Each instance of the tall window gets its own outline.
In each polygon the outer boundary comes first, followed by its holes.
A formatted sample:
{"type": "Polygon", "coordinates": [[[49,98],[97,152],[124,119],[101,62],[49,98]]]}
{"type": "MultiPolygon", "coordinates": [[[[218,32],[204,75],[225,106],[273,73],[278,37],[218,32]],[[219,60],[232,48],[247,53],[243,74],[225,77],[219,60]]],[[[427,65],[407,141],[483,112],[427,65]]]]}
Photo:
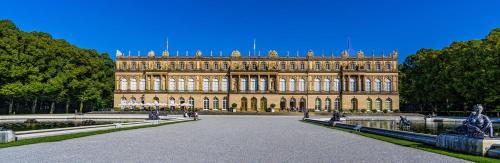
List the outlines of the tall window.
{"type": "Polygon", "coordinates": [[[227,98],[225,95],[223,98],[223,103],[222,101],[223,107],[222,108],[223,110],[227,110],[228,108],[228,103],[227,98]]]}
{"type": "Polygon", "coordinates": [[[354,92],[355,90],[356,92],[356,83],[355,79],[351,78],[349,80],[349,87],[350,91],[354,92]]]}
{"type": "Polygon", "coordinates": [[[266,91],[267,89],[267,78],[265,77],[261,77],[260,79],[259,90],[262,91],[266,91]]]}
{"type": "Polygon", "coordinates": [[[131,90],[136,91],[137,89],[137,82],[135,78],[132,78],[131,81],[130,86],[131,84],[131,90]]]}
{"type": "Polygon", "coordinates": [[[378,111],[380,111],[382,107],[382,100],[381,99],[377,99],[375,102],[375,109],[378,111]]]}
{"type": "Polygon", "coordinates": [[[365,69],[370,70],[371,68],[371,64],[370,63],[366,63],[365,69]]]}
{"type": "Polygon", "coordinates": [[[318,61],[315,65],[315,69],[318,70],[320,70],[320,63],[318,61]]]}
{"type": "Polygon", "coordinates": [[[366,79],[365,82],[365,91],[370,92],[371,90],[371,80],[370,79],[366,79]]]}
{"type": "Polygon", "coordinates": [[[351,70],[355,70],[356,68],[356,64],[355,63],[351,63],[350,66],[351,70]]]}
{"type": "Polygon", "coordinates": [[[208,90],[209,92],[209,79],[208,78],[204,78],[203,81],[203,91],[207,92],[208,90]]]}
{"type": "Polygon", "coordinates": [[[337,77],[335,80],[334,78],[334,91],[340,91],[341,89],[340,81],[337,77]]]}
{"type": "Polygon", "coordinates": [[[381,90],[381,81],[378,79],[376,79],[375,82],[376,86],[375,90],[378,92],[382,91],[381,90]]]}
{"type": "Polygon", "coordinates": [[[229,66],[228,68],[228,63],[224,62],[223,67],[224,70],[228,70],[229,66]]]}
{"type": "Polygon", "coordinates": [[[252,63],[252,66],[253,70],[257,70],[257,64],[256,63],[252,63]]]}
{"type": "Polygon", "coordinates": [[[250,79],[250,89],[249,87],[250,91],[255,91],[257,87],[257,80],[256,82],[257,79],[253,77],[253,78],[250,79]]]}
{"type": "Polygon", "coordinates": [[[286,83],[284,78],[281,78],[280,81],[280,91],[285,91],[286,89],[286,83]]]}
{"type": "Polygon", "coordinates": [[[128,85],[127,80],[128,79],[122,78],[121,81],[121,90],[123,91],[127,90],[128,85]]]}
{"type": "Polygon", "coordinates": [[[221,90],[225,92],[228,90],[228,80],[225,76],[222,80],[222,86],[221,90]]]}
{"type": "Polygon", "coordinates": [[[214,69],[217,70],[219,69],[219,67],[218,63],[214,63],[214,69]]]}
{"type": "Polygon", "coordinates": [[[157,76],[155,77],[154,88],[155,92],[156,91],[160,90],[160,84],[161,86],[160,82],[160,78],[161,77],[157,76]]]}
{"type": "Polygon", "coordinates": [[[175,70],[175,63],[173,62],[170,63],[170,68],[171,70],[175,70]]]}
{"type": "Polygon", "coordinates": [[[267,70],[267,67],[265,62],[261,62],[261,66],[260,64],[261,70],[267,70]]]}
{"type": "Polygon", "coordinates": [[[242,91],[246,91],[247,89],[247,83],[248,83],[246,78],[241,78],[241,82],[240,89],[242,91]]]}
{"type": "Polygon", "coordinates": [[[178,90],[180,91],[184,91],[185,89],[185,79],[184,78],[180,78],[179,81],[179,86],[178,90]]]}
{"type": "Polygon", "coordinates": [[[156,69],[159,70],[161,69],[161,65],[160,62],[156,62],[156,69]]]}
{"type": "Polygon", "coordinates": [[[302,61],[300,66],[301,70],[305,70],[305,63],[303,62],[302,61]]]}
{"type": "Polygon", "coordinates": [[[176,89],[176,82],[174,78],[170,78],[169,81],[169,89],[168,87],[169,91],[175,91],[176,89]]]}
{"type": "Polygon", "coordinates": [[[194,64],[195,63],[191,62],[189,64],[189,69],[192,70],[194,69],[194,64]]]}
{"type": "Polygon", "coordinates": [[[392,67],[391,63],[386,63],[387,70],[391,70],[392,68],[392,67]]]}
{"type": "Polygon", "coordinates": [[[204,104],[203,108],[204,110],[208,110],[209,108],[209,100],[206,96],[204,99],[204,104]]]}
{"type": "Polygon", "coordinates": [[[388,98],[387,100],[386,98],[385,105],[385,109],[391,111],[392,111],[392,100],[388,98]]]}
{"type": "Polygon", "coordinates": [[[285,62],[281,62],[281,70],[285,70],[286,69],[286,65],[285,62]]]}
{"type": "Polygon", "coordinates": [[[296,66],[294,62],[292,62],[290,68],[291,70],[295,70],[296,68],[296,66]]]}
{"type": "Polygon", "coordinates": [[[330,70],[331,68],[331,64],[330,63],[326,63],[325,68],[327,69],[325,70],[330,70]]]}
{"type": "Polygon", "coordinates": [[[334,104],[335,110],[339,110],[341,106],[341,103],[339,98],[336,98],[334,102],[334,104]]]}
{"type": "Polygon", "coordinates": [[[325,110],[327,111],[331,111],[331,99],[329,98],[328,97],[325,101],[325,110]]]}
{"type": "Polygon", "coordinates": [[[324,91],[328,91],[326,92],[330,91],[330,79],[325,79],[324,82],[324,91]]]}
{"type": "Polygon", "coordinates": [[[205,70],[209,70],[209,64],[206,62],[205,61],[204,68],[205,70]]]}
{"type": "Polygon", "coordinates": [[[321,99],[320,98],[316,98],[315,103],[315,110],[317,111],[321,110],[321,99]]]}
{"type": "Polygon", "coordinates": [[[217,97],[214,97],[213,104],[213,110],[218,110],[219,108],[219,101],[217,97]]]}
{"type": "Polygon", "coordinates": [[[188,108],[193,109],[194,107],[194,98],[190,97],[188,100],[188,102],[191,106],[188,108]]]}
{"type": "Polygon", "coordinates": [[[376,70],[381,70],[381,66],[380,62],[376,62],[376,70]]]}
{"type": "Polygon", "coordinates": [[[336,63],[335,68],[335,70],[340,70],[340,64],[338,63],[336,63]]]}
{"type": "Polygon", "coordinates": [[[216,92],[219,91],[219,83],[218,78],[213,78],[212,83],[212,91],[216,92]]]}
{"type": "Polygon", "coordinates": [[[136,64],[137,63],[133,62],[131,68],[132,70],[136,70],[136,64]]]}
{"type": "Polygon", "coordinates": [[[143,77],[140,81],[140,88],[138,88],[142,91],[146,90],[145,89],[146,82],[144,78],[143,77]]]}
{"type": "Polygon", "coordinates": [[[295,79],[291,78],[293,79],[290,79],[289,87],[289,91],[295,91],[295,79]]]}
{"type": "Polygon", "coordinates": [[[370,110],[368,111],[372,110],[372,100],[368,98],[366,102],[366,106],[367,110],[370,110]]]}
{"type": "Polygon", "coordinates": [[[320,81],[320,80],[321,79],[318,78],[314,79],[314,91],[319,92],[320,90],[320,84],[321,86],[320,81]]]}
{"type": "Polygon", "coordinates": [[[188,81],[188,90],[190,91],[194,91],[194,79],[193,78],[189,78],[188,81]]]}
{"type": "Polygon", "coordinates": [[[300,80],[299,78],[299,91],[304,92],[305,90],[305,80],[301,78],[300,80]]]}
{"type": "Polygon", "coordinates": [[[392,84],[390,79],[386,79],[385,82],[385,91],[390,92],[392,88],[392,84]]]}
{"type": "Polygon", "coordinates": [[[185,69],[185,63],[184,62],[180,62],[180,69],[183,70],[185,69]]]}

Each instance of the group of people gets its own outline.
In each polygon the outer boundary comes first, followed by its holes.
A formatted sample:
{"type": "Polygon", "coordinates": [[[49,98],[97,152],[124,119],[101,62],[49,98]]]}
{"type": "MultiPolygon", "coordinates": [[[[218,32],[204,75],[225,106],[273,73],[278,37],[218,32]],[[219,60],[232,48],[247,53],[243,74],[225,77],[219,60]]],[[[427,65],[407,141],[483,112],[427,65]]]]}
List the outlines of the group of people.
{"type": "Polygon", "coordinates": [[[298,112],[296,111],[303,112],[304,110],[304,108],[299,108],[301,109],[294,107],[290,107],[292,108],[283,108],[279,109],[282,111],[280,112],[286,112],[284,111],[289,112],[298,112]]]}
{"type": "Polygon", "coordinates": [[[197,110],[193,110],[187,111],[189,110],[184,109],[183,117],[187,117],[191,118],[191,117],[195,119],[193,120],[197,120],[198,118],[198,114],[197,110]]]}

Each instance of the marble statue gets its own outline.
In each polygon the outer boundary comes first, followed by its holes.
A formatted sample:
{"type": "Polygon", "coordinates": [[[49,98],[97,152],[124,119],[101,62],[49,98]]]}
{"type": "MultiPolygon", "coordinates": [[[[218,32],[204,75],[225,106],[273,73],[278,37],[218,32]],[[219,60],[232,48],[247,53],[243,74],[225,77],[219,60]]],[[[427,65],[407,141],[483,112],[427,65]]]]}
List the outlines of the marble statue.
{"type": "Polygon", "coordinates": [[[488,137],[493,138],[494,136],[493,130],[493,126],[491,121],[487,116],[482,114],[483,108],[481,104],[476,104],[478,105],[474,105],[473,110],[469,116],[463,123],[462,125],[454,129],[455,130],[450,133],[464,135],[471,137],[478,138],[483,138],[488,137]]]}
{"type": "Polygon", "coordinates": [[[400,120],[399,123],[400,129],[406,130],[410,130],[409,129],[411,125],[411,123],[406,117],[400,116],[400,120]]]}

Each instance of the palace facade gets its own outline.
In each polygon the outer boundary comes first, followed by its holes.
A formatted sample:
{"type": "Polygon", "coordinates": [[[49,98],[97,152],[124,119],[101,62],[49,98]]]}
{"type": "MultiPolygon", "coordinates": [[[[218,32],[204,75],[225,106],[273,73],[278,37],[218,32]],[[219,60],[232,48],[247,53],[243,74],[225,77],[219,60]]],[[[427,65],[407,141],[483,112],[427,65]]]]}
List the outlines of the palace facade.
{"type": "Polygon", "coordinates": [[[237,111],[264,111],[274,103],[276,111],[305,108],[317,111],[331,111],[335,109],[362,109],[382,111],[386,109],[390,111],[399,109],[397,52],[393,51],[391,55],[378,57],[372,56],[366,57],[362,51],[358,51],[354,56],[350,56],[347,51],[343,51],[338,57],[315,56],[312,50],[304,57],[279,56],[275,50],[268,51],[267,57],[243,57],[237,49],[231,53],[230,57],[214,56],[204,57],[200,51],[196,52],[195,56],[170,56],[168,51],[164,51],[160,56],[156,56],[154,52],[150,51],[147,56],[125,56],[117,49],[115,80],[114,106],[119,107],[127,103],[165,103],[171,106],[184,103],[191,104],[193,108],[213,111],[227,110],[235,102],[237,111]]]}

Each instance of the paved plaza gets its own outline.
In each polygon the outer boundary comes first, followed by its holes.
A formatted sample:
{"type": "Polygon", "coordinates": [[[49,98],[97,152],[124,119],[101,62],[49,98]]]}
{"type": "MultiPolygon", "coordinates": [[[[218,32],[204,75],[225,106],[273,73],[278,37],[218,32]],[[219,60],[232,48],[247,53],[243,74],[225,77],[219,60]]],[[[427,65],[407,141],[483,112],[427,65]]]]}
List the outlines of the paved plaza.
{"type": "Polygon", "coordinates": [[[336,130],[301,122],[299,116],[201,116],[202,120],[171,125],[110,133],[56,142],[36,144],[16,147],[0,149],[0,162],[177,162],[249,162],[253,163],[260,162],[441,162],[466,162],[462,160],[419,150],[400,146],[336,130]]]}

